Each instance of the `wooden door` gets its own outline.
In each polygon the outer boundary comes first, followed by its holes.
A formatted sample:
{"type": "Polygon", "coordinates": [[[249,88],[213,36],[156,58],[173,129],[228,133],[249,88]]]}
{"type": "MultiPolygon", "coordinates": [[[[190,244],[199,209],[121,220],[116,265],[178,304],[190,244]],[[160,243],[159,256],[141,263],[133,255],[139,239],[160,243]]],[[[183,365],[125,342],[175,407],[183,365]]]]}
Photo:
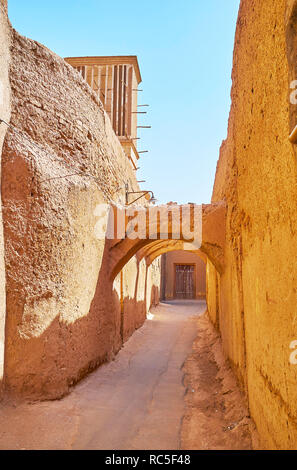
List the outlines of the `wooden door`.
{"type": "Polygon", "coordinates": [[[176,264],[175,267],[175,293],[174,295],[176,299],[195,299],[195,265],[186,265],[176,264]]]}

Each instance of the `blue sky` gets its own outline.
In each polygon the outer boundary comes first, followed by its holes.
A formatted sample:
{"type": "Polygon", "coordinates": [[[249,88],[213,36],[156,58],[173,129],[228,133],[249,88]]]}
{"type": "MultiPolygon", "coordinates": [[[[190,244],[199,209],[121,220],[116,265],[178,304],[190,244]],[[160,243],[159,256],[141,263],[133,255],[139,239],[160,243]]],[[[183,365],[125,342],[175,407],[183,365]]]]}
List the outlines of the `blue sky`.
{"type": "Polygon", "coordinates": [[[141,115],[139,125],[151,125],[152,129],[140,130],[139,150],[150,150],[140,160],[139,180],[146,180],[141,188],[153,190],[160,203],[175,201],[179,203],[195,202],[206,203],[210,201],[221,141],[226,137],[230,98],[233,46],[239,0],[115,0],[111,1],[101,0],[8,0],[10,20],[15,28],[22,34],[42,43],[61,56],[108,55],[138,55],[143,81],[140,88],[144,90],[140,95],[140,103],[149,104],[148,115],[141,115]]]}

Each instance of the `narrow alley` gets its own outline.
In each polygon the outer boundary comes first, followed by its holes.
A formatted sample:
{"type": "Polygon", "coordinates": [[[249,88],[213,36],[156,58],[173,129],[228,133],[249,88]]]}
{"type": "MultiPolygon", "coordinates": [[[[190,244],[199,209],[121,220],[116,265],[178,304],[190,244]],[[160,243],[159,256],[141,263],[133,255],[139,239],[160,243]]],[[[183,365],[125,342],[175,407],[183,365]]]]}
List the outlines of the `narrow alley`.
{"type": "MultiPolygon", "coordinates": [[[[187,430],[193,415],[187,411],[187,421],[183,430],[183,421],[186,410],[185,403],[190,401],[185,398],[186,391],[184,363],[191,354],[193,342],[197,335],[197,320],[205,311],[205,301],[174,301],[161,304],[150,313],[148,319],[142,327],[136,331],[117,356],[114,361],[103,366],[90,375],[74,388],[69,395],[58,401],[53,401],[4,406],[0,416],[0,449],[126,449],[130,450],[147,449],[181,449],[188,443],[187,430]]],[[[209,423],[207,428],[199,415],[200,426],[194,423],[195,430],[199,429],[200,435],[206,431],[210,442],[214,442],[220,435],[226,436],[226,431],[219,427],[218,419],[213,419],[214,427],[209,423]]],[[[210,384],[210,373],[217,375],[217,370],[207,357],[207,369],[201,363],[201,394],[208,393],[203,386],[206,376],[210,394],[219,394],[219,381],[214,389],[210,384]]],[[[249,444],[249,435],[237,436],[237,448],[246,448],[249,444]]],[[[203,396],[205,412],[209,413],[212,399],[203,396]]],[[[187,366],[186,382],[191,377],[194,382],[195,376],[187,366]]],[[[226,448],[230,445],[230,438],[225,442],[226,448]]]]}

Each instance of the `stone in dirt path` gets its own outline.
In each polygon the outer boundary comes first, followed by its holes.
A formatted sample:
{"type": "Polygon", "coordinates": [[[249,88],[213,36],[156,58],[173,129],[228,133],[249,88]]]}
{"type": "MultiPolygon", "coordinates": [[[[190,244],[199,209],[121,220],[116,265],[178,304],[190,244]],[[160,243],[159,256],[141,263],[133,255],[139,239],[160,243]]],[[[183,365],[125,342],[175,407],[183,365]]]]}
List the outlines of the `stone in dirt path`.
{"type": "MultiPolygon", "coordinates": [[[[3,406],[0,411],[0,449],[101,449],[128,450],[139,449],[158,450],[206,448],[251,448],[250,436],[246,426],[244,433],[237,434],[239,417],[244,419],[244,408],[242,404],[229,414],[224,410],[225,391],[217,377],[219,368],[210,349],[214,346],[212,327],[203,315],[206,307],[204,302],[190,301],[177,301],[162,304],[153,310],[154,317],[146,322],[126,343],[113,362],[102,366],[73,388],[72,393],[59,401],[3,406]],[[197,357],[197,341],[193,344],[198,332],[199,341],[204,349],[201,358],[197,357]],[[227,432],[222,428],[229,425],[236,427],[227,432]],[[226,437],[233,435],[237,432],[235,441],[226,437]]],[[[241,397],[234,381],[231,385],[237,399],[241,397]]]]}

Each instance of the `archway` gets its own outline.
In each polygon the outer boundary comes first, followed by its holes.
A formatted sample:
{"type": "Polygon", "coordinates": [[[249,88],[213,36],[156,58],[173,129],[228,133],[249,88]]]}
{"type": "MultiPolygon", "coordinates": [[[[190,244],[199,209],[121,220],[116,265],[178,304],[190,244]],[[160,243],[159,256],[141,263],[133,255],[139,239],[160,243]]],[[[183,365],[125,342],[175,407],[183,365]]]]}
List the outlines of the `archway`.
{"type": "Polygon", "coordinates": [[[167,207],[162,206],[134,208],[130,212],[131,220],[137,219],[138,212],[142,215],[142,219],[134,223],[133,232],[129,223],[129,218],[124,209],[112,208],[112,236],[106,238],[106,274],[112,283],[117,282],[117,291],[121,300],[121,328],[123,341],[138,327],[138,323],[135,319],[139,318],[139,325],[145,316],[144,308],[147,312],[151,305],[158,302],[158,296],[150,284],[150,270],[155,260],[164,253],[169,253],[173,251],[182,250],[197,254],[203,258],[205,263],[208,258],[220,273],[224,268],[224,251],[226,206],[224,202],[219,202],[214,204],[198,206],[193,204],[188,205],[189,211],[187,220],[183,218],[183,206],[174,205],[174,214],[168,217],[167,207]],[[130,270],[129,276],[134,273],[135,288],[133,294],[124,292],[125,286],[125,269],[130,270]],[[122,238],[117,237],[120,223],[122,232],[122,238]],[[195,215],[199,214],[198,225],[195,215]],[[191,232],[193,237],[186,236],[191,232]]]}
{"type": "MultiPolygon", "coordinates": [[[[201,217],[200,226],[196,227],[202,233],[198,234],[199,244],[193,244],[194,240],[184,236],[185,221],[183,219],[182,214],[183,206],[176,205],[174,208],[178,215],[175,219],[166,215],[166,220],[162,220],[164,206],[157,206],[153,208],[142,208],[141,210],[145,212],[145,224],[137,230],[133,237],[129,236],[126,230],[123,238],[121,239],[115,237],[107,240],[109,263],[108,271],[111,280],[114,280],[120,271],[131,258],[138,253],[141,258],[146,257],[149,263],[163,252],[180,248],[196,251],[198,250],[208,257],[219,272],[223,272],[224,266],[225,220],[226,218],[226,205],[224,200],[213,204],[199,206],[191,205],[188,231],[192,232],[195,239],[195,210],[200,211],[201,217]],[[167,224],[167,232],[165,237],[162,231],[163,222],[167,224]],[[179,223],[179,230],[176,230],[176,223],[179,223]],[[155,225],[155,220],[159,221],[155,225]],[[154,217],[154,223],[151,221],[154,217]]],[[[135,214],[139,210],[135,207],[135,214]]],[[[118,208],[114,209],[119,214],[118,208]]]]}

